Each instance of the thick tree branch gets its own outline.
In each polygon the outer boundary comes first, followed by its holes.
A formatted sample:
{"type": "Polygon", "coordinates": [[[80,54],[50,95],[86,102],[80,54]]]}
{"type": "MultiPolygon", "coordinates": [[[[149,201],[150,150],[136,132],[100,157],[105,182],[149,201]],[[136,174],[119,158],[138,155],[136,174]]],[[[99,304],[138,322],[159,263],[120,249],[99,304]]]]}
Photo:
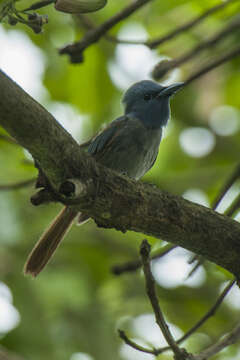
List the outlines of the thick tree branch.
{"type": "Polygon", "coordinates": [[[40,165],[52,187],[62,203],[71,204],[94,219],[98,225],[108,228],[113,227],[122,231],[132,230],[156,237],[178,245],[203,256],[210,261],[214,262],[240,277],[240,264],[239,260],[240,248],[240,224],[233,220],[212,210],[179,197],[160,190],[150,185],[135,181],[127,177],[118,174],[96,163],[92,157],[81,150],[76,142],[46,110],[28,95],[8,77],[0,71],[0,125],[6,129],[9,133],[13,137],[30,152],[40,165]],[[76,198],[61,197],[58,191],[62,183],[69,179],[77,179],[84,184],[85,191],[76,198]]]}

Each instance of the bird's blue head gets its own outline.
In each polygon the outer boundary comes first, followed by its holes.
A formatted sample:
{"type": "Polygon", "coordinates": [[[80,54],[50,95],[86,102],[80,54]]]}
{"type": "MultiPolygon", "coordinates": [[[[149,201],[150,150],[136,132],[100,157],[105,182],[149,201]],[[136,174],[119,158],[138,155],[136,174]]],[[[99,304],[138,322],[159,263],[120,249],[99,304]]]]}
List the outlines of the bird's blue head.
{"type": "Polygon", "coordinates": [[[126,114],[135,116],[141,120],[147,128],[158,128],[166,125],[170,115],[170,97],[178,91],[182,87],[184,83],[176,83],[165,87],[155,82],[148,80],[144,80],[139,82],[132,85],[126,92],[122,100],[126,114]]]}

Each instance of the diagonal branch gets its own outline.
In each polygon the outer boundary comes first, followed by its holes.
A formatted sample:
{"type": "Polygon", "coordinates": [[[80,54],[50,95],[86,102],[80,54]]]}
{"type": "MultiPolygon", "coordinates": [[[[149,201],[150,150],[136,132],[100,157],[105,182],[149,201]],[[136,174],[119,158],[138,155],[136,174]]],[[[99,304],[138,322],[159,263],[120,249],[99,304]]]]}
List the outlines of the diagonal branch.
{"type": "Polygon", "coordinates": [[[162,61],[156,65],[153,71],[155,75],[158,79],[164,76],[171,70],[187,62],[198,55],[202,50],[210,49],[226,37],[233,34],[233,32],[239,30],[240,26],[240,18],[236,16],[229,24],[214,35],[203,41],[196,46],[192,49],[181,56],[177,58],[167,61],[162,61]]]}
{"type": "MultiPolygon", "coordinates": [[[[178,27],[166,34],[158,38],[145,41],[141,40],[136,40],[120,39],[116,37],[105,32],[100,35],[107,40],[114,43],[125,44],[134,44],[132,45],[140,44],[148,46],[151,50],[166,42],[173,39],[181,34],[186,31],[197,25],[205,19],[218,11],[223,10],[227,6],[232,3],[240,0],[228,0],[218,4],[208,9],[200,15],[178,27]]],[[[98,31],[95,24],[90,18],[86,16],[81,14],[77,14],[76,17],[81,23],[88,31],[98,31]]],[[[89,46],[92,44],[90,41],[89,46]]],[[[84,40],[87,35],[86,33],[84,40]]]]}
{"type": "Polygon", "coordinates": [[[178,344],[182,343],[184,341],[188,338],[199,328],[211,317],[215,314],[217,310],[222,303],[225,298],[236,282],[236,280],[233,280],[229,282],[222,292],[218,298],[215,303],[199,321],[191,328],[180,338],[177,341],[178,344]]]}
{"type": "Polygon", "coordinates": [[[86,48],[95,43],[103,36],[113,27],[117,24],[131,15],[143,6],[153,0],[136,0],[102,24],[86,33],[85,37],[78,42],[66,46],[59,51],[60,54],[66,54],[70,56],[71,62],[75,63],[79,63],[83,62],[83,53],[86,48]]]}
{"type": "MultiPolygon", "coordinates": [[[[140,259],[136,260],[134,260],[117,265],[114,265],[111,270],[112,270],[112,273],[116,275],[120,275],[123,273],[128,272],[132,272],[137,270],[142,267],[142,263],[140,259]]],[[[161,258],[166,255],[177,247],[176,245],[168,244],[162,248],[155,254],[151,256],[151,260],[153,260],[161,258]]]]}
{"type": "Polygon", "coordinates": [[[158,300],[155,287],[155,282],[151,271],[150,264],[150,250],[151,248],[147,240],[143,240],[140,249],[140,253],[143,265],[143,269],[145,277],[146,289],[147,294],[151,303],[155,316],[156,322],[163,335],[169,346],[172,350],[175,355],[175,360],[181,360],[190,359],[189,354],[185,350],[180,348],[173,337],[165,320],[161,309],[158,300]]]}
{"type": "MultiPolygon", "coordinates": [[[[233,286],[236,282],[236,280],[231,280],[227,285],[222,292],[214,304],[202,318],[194,325],[181,337],[175,342],[178,344],[180,344],[187,339],[198,329],[212,316],[214,315],[233,286]]],[[[123,330],[119,330],[119,335],[120,337],[125,343],[133,348],[142,352],[149,353],[157,356],[171,349],[170,348],[169,346],[158,348],[149,349],[145,347],[139,345],[135,343],[135,342],[128,338],[128,337],[123,330]]]]}
{"type": "MultiPolygon", "coordinates": [[[[231,175],[223,185],[218,194],[214,200],[212,206],[213,209],[216,209],[223,198],[231,187],[235,182],[235,181],[239,179],[240,175],[240,164],[238,164],[234,169],[232,174],[231,175]]],[[[230,216],[229,214],[226,215],[230,216]]]]}
{"type": "Polygon", "coordinates": [[[195,357],[195,360],[206,360],[215,355],[221,351],[225,348],[235,343],[240,340],[240,324],[238,324],[233,330],[226,335],[225,335],[223,339],[208,348],[195,357]]]}
{"type": "Polygon", "coordinates": [[[191,83],[192,82],[202,76],[211,71],[217,67],[231,60],[240,55],[240,47],[236,47],[236,48],[230,51],[226,54],[212,61],[204,67],[203,67],[194,73],[189,77],[187,78],[186,83],[187,84],[191,83]]]}
{"type": "Polygon", "coordinates": [[[186,31],[197,25],[205,19],[220,10],[222,10],[228,5],[234,2],[240,0],[227,0],[229,1],[222,2],[207,10],[200,15],[182,25],[165,35],[156,39],[150,40],[146,43],[151,49],[153,49],[172,39],[186,31]]]}
{"type": "Polygon", "coordinates": [[[32,179],[25,180],[20,182],[7,184],[0,184],[0,191],[16,190],[21,188],[29,186],[34,184],[36,180],[36,178],[32,178],[32,179]]]}
{"type": "Polygon", "coordinates": [[[0,140],[2,140],[9,143],[16,145],[17,145],[17,142],[12,138],[8,136],[1,134],[0,135],[0,140]]]}
{"type": "Polygon", "coordinates": [[[28,95],[15,83],[2,72],[0,72],[0,125],[25,148],[29,151],[40,166],[46,176],[57,199],[65,204],[69,204],[93,218],[99,226],[109,228],[113,227],[124,232],[130,230],[153,236],[183,247],[198,254],[202,255],[207,259],[223,267],[238,277],[240,276],[240,265],[239,261],[240,245],[240,224],[229,218],[212,210],[179,197],[160,190],[153,186],[128,178],[98,164],[92,157],[81,150],[76,142],[46,110],[28,95]],[[61,185],[69,179],[78,179],[83,190],[76,197],[70,198],[62,196],[59,192],[61,185]]]}
{"type": "MultiPolygon", "coordinates": [[[[130,346],[136,350],[146,353],[152,354],[157,356],[158,354],[158,352],[153,349],[149,349],[140,345],[136,343],[130,339],[129,338],[123,330],[118,330],[119,336],[126,344],[130,346]]],[[[169,346],[168,349],[170,349],[169,346]]]]}

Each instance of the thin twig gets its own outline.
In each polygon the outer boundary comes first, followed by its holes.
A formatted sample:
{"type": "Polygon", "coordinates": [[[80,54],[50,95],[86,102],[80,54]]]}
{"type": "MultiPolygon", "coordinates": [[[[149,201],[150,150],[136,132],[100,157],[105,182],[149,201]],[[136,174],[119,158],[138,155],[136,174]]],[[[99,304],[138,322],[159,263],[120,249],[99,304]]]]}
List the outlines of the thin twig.
{"type": "Polygon", "coordinates": [[[6,135],[0,134],[0,140],[2,140],[8,142],[12,144],[18,145],[17,141],[14,139],[6,135]]]}
{"type": "Polygon", "coordinates": [[[236,48],[224,55],[211,62],[205,66],[201,68],[188,77],[185,82],[185,86],[202,76],[228,61],[240,55],[240,47],[238,47],[236,48]]]}
{"type": "Polygon", "coordinates": [[[165,35],[157,39],[151,40],[146,43],[149,47],[153,49],[167,41],[168,41],[179,35],[184,32],[197,25],[206,18],[218,11],[221,10],[228,5],[237,0],[227,0],[229,1],[222,2],[214,7],[210,8],[200,15],[186,23],[177,28],[165,35]]]}
{"type": "MultiPolygon", "coordinates": [[[[206,18],[218,11],[223,9],[230,4],[234,2],[240,0],[228,0],[208,9],[200,15],[171,31],[165,35],[154,39],[145,41],[143,40],[135,40],[121,39],[107,33],[102,36],[109,41],[120,44],[130,44],[137,45],[139,44],[147,46],[151,49],[153,49],[162,44],[176,37],[186,31],[197,25],[201,22],[206,18]]],[[[81,23],[87,30],[91,30],[97,28],[93,22],[90,18],[86,16],[81,14],[77,14],[77,18],[81,21],[81,23]]]]}
{"type": "Polygon", "coordinates": [[[235,198],[231,204],[226,210],[224,213],[226,215],[230,217],[232,217],[235,213],[238,209],[239,211],[240,203],[240,194],[238,194],[236,198],[235,198]]]}
{"type": "Polygon", "coordinates": [[[31,6],[24,9],[21,11],[23,12],[35,10],[38,10],[39,9],[47,6],[54,3],[56,1],[54,0],[43,0],[32,4],[31,6]]]}
{"type": "MultiPolygon", "coordinates": [[[[104,39],[105,39],[111,42],[119,44],[123,44],[142,45],[146,45],[146,42],[142,40],[130,40],[120,39],[115,36],[111,35],[108,33],[107,33],[103,35],[104,39]]],[[[87,30],[91,30],[96,29],[96,25],[95,24],[90,17],[87,16],[82,14],[76,14],[75,17],[77,19],[81,26],[82,26],[87,30]]]]}
{"type": "Polygon", "coordinates": [[[239,179],[240,175],[240,164],[238,164],[233,171],[233,172],[231,175],[224,184],[216,197],[213,201],[212,205],[212,209],[215,210],[227,192],[237,179],[239,179]]]}
{"type": "Polygon", "coordinates": [[[113,27],[120,22],[128,17],[139,9],[146,4],[154,0],[135,0],[135,1],[110,18],[100,25],[94,29],[90,30],[80,41],[67,46],[59,50],[59,54],[66,54],[70,56],[71,62],[75,63],[79,63],[83,62],[83,53],[85,49],[95,43],[103,36],[113,27]]]}
{"type": "Polygon", "coordinates": [[[167,61],[162,61],[158,64],[157,64],[153,70],[154,76],[158,78],[158,79],[164,76],[171,70],[187,62],[196,56],[201,52],[206,49],[210,49],[218,43],[224,38],[232,34],[232,33],[240,28],[240,18],[238,17],[231,21],[228,25],[212,36],[208,39],[203,41],[196,46],[192,49],[178,58],[167,61]]]}
{"type": "Polygon", "coordinates": [[[240,322],[233,330],[226,335],[225,334],[224,338],[215,344],[209,347],[202,352],[198,355],[194,357],[195,359],[196,360],[206,360],[211,357],[215,355],[230,345],[235,344],[240,338],[240,322]]]}
{"type": "Polygon", "coordinates": [[[222,303],[224,299],[231,289],[236,282],[236,280],[233,280],[229,282],[220,295],[215,303],[203,317],[191,328],[180,338],[177,340],[177,344],[179,344],[186,340],[189,337],[200,327],[211,317],[213,316],[219,307],[222,303]]]}
{"type": "Polygon", "coordinates": [[[36,180],[36,178],[31,178],[33,179],[30,179],[15,183],[11,184],[0,184],[0,191],[6,191],[15,190],[21,188],[26,187],[33,184],[36,180]]]}
{"type": "MultiPolygon", "coordinates": [[[[120,275],[123,273],[128,272],[132,272],[138,270],[142,265],[142,264],[141,260],[135,260],[127,262],[117,265],[115,265],[112,267],[111,272],[115,275],[120,275]]],[[[157,253],[149,258],[152,260],[158,259],[164,256],[177,247],[177,245],[167,244],[157,253]]]]}
{"type": "MultiPolygon", "coordinates": [[[[240,164],[238,164],[235,168],[233,172],[224,184],[220,190],[216,197],[213,201],[211,208],[216,211],[216,209],[223,198],[231,187],[240,176],[240,164]]],[[[228,208],[224,211],[224,215],[231,217],[239,208],[240,206],[240,193],[234,200],[228,208]]],[[[192,268],[187,277],[188,278],[192,276],[197,270],[205,261],[204,256],[195,255],[194,256],[189,263],[197,262],[193,268],[192,268]]]]}
{"type": "Polygon", "coordinates": [[[137,350],[142,352],[151,354],[156,355],[158,355],[157,351],[154,349],[149,349],[142,346],[136,343],[130,339],[128,337],[124,331],[122,330],[118,330],[119,335],[122,340],[128,345],[137,350]]]}
{"type": "MultiPolygon", "coordinates": [[[[181,344],[183,342],[188,338],[205,323],[208,319],[214,315],[219,308],[225,298],[232,288],[233,286],[236,282],[236,280],[231,280],[223,290],[222,292],[214,304],[200,320],[195,324],[181,337],[176,341],[177,344],[181,344]]],[[[129,345],[138,350],[143,352],[150,353],[154,355],[158,355],[161,354],[166,351],[171,349],[170,346],[166,346],[161,348],[150,349],[140,346],[128,338],[125,333],[121,331],[120,337],[129,345]]]]}
{"type": "MultiPolygon", "coordinates": [[[[233,286],[236,282],[236,280],[231,280],[223,290],[222,292],[214,304],[200,320],[194,325],[181,337],[175,343],[180,344],[192,335],[198,329],[211,317],[215,314],[218,309],[229,292],[233,286]]],[[[155,349],[155,353],[158,355],[170,349],[169,347],[161,347],[163,348],[155,349]]]]}
{"type": "Polygon", "coordinates": [[[143,240],[140,249],[140,253],[142,261],[145,278],[146,286],[146,291],[152,306],[155,315],[156,321],[159,327],[162,332],[165,339],[175,355],[175,360],[183,360],[189,357],[187,353],[184,349],[180,349],[177,344],[172,335],[165,320],[157,298],[155,287],[155,282],[153,276],[151,272],[150,263],[150,250],[151,248],[147,240],[143,240]]]}

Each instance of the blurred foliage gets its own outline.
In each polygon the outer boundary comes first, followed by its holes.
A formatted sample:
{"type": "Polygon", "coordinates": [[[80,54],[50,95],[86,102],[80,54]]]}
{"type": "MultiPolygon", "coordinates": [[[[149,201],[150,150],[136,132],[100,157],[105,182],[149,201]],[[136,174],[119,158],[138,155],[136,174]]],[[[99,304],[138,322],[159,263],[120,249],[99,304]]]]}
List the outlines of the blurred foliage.
{"type": "MultiPolygon", "coordinates": [[[[152,356],[132,352],[128,354],[117,334],[117,328],[125,329],[132,338],[144,341],[134,330],[133,319],[142,314],[152,313],[144,288],[144,281],[141,270],[116,277],[111,273],[111,266],[138,258],[138,249],[143,236],[139,234],[100,229],[91,221],[80,228],[74,226],[49,265],[35,281],[22,275],[22,269],[28,253],[43,230],[59,210],[61,205],[56,204],[34,208],[28,200],[35,189],[29,187],[14,191],[0,191],[0,280],[12,290],[13,303],[20,315],[20,322],[13,330],[1,334],[1,345],[25,359],[38,360],[87,360],[81,353],[87,353],[93,360],[148,359],[152,356]]],[[[155,184],[160,188],[180,195],[192,189],[200,190],[210,204],[239,161],[240,143],[240,60],[236,59],[201,78],[179,93],[172,102],[172,118],[160,147],[160,154],[154,167],[142,180],[155,184]],[[200,141],[200,152],[204,148],[205,156],[192,156],[190,152],[186,152],[181,142],[185,130],[191,128],[206,128],[212,140],[211,150],[204,138],[190,139],[190,149],[200,141]],[[234,125],[234,130],[224,136],[219,134],[212,122],[214,111],[226,105],[235,115],[234,119],[223,117],[225,124],[234,125]]],[[[64,125],[80,129],[72,134],[80,141],[85,140],[104,124],[121,114],[120,98],[122,91],[122,79],[127,76],[129,83],[142,79],[142,73],[134,74],[126,71],[116,59],[121,45],[103,39],[86,50],[83,64],[71,65],[67,57],[59,56],[57,49],[82,37],[85,31],[74,17],[58,12],[51,5],[38,11],[42,15],[47,14],[49,19],[42,34],[36,34],[22,23],[13,28],[6,24],[1,25],[9,38],[16,30],[27,35],[34,45],[40,49],[44,68],[42,78],[44,89],[38,100],[50,110],[59,106],[72,106],[76,115],[75,123],[68,115],[64,120],[64,125]],[[111,63],[119,67],[118,82],[112,72],[111,63]]],[[[222,272],[213,264],[204,264],[205,277],[193,286],[184,281],[174,287],[167,287],[168,277],[158,273],[158,290],[161,303],[168,320],[184,332],[207,311],[215,301],[224,282],[229,279],[229,274],[222,272]]],[[[184,0],[164,1],[155,0],[112,28],[111,35],[118,36],[120,31],[133,24],[129,37],[135,39],[134,26],[139,26],[152,38],[163,35],[219,2],[211,0],[184,0]]],[[[202,23],[171,41],[165,43],[154,51],[155,56],[177,57],[225,25],[227,21],[239,11],[239,0],[209,17],[202,23]]],[[[37,173],[29,157],[23,149],[0,138],[0,184],[9,184],[31,178],[37,173]]],[[[185,345],[192,352],[198,351],[231,329],[235,323],[239,308],[225,303],[219,310],[185,345]]],[[[231,40],[205,52],[170,75],[173,81],[182,81],[196,68],[238,42],[239,34],[233,33],[231,40]]],[[[110,1],[104,9],[88,16],[97,25],[107,19],[129,3],[129,1],[110,1]]],[[[237,359],[238,347],[233,346],[215,359],[237,359]]],[[[15,6],[23,9],[33,4],[28,0],[21,0],[15,6]]],[[[149,238],[154,250],[162,246],[162,242],[149,238]]],[[[176,261],[176,269],[169,269],[169,278],[179,271],[176,261]]],[[[168,353],[158,357],[166,360],[171,358],[168,353]]],[[[129,64],[139,59],[128,58],[129,64]]],[[[177,250],[165,258],[177,255],[177,250]]],[[[190,255],[184,254],[186,263],[190,255]]],[[[16,57],[16,68],[20,65],[16,57]]],[[[0,135],[6,134],[0,129],[0,135]]],[[[61,108],[56,114],[61,115],[61,108]]],[[[240,188],[235,187],[236,194],[240,188]]]]}

